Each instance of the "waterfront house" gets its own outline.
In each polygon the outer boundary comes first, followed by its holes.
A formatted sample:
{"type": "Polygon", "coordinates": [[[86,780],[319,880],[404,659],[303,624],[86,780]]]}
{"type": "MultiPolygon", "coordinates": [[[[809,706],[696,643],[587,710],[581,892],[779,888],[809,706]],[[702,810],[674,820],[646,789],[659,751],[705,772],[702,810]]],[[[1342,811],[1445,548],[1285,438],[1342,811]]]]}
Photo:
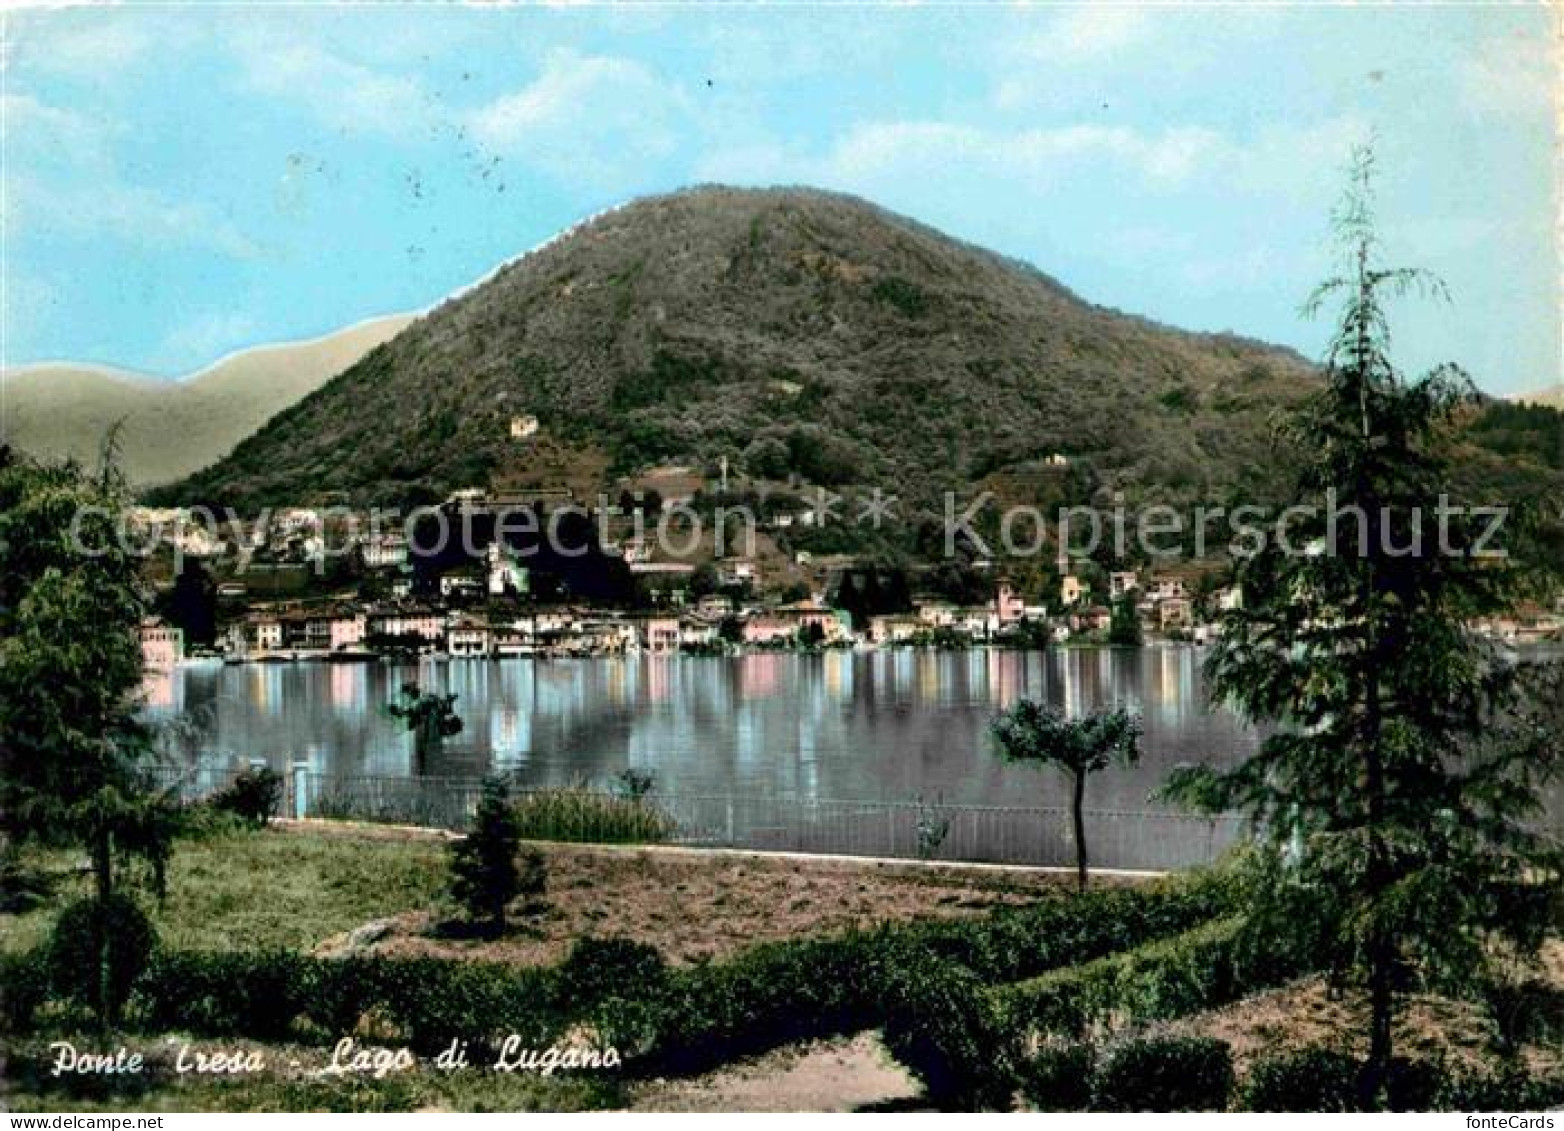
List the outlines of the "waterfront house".
{"type": "Polygon", "coordinates": [[[645,652],[658,654],[677,652],[681,638],[681,626],[679,618],[672,616],[651,615],[634,617],[631,621],[635,631],[637,648],[645,652]]]}
{"type": "Polygon", "coordinates": [[[138,634],[144,668],[152,672],[168,673],[184,658],[184,643],[182,629],[169,624],[160,618],[148,617],[142,619],[138,627],[138,634]]]}
{"type": "Polygon", "coordinates": [[[926,631],[928,626],[917,616],[905,614],[886,614],[869,618],[869,639],[876,644],[889,644],[909,640],[926,631]]]}
{"type": "Polygon", "coordinates": [[[486,658],[493,653],[493,636],[488,624],[476,618],[462,617],[449,626],[446,633],[446,653],[454,658],[461,657],[486,658]]]}

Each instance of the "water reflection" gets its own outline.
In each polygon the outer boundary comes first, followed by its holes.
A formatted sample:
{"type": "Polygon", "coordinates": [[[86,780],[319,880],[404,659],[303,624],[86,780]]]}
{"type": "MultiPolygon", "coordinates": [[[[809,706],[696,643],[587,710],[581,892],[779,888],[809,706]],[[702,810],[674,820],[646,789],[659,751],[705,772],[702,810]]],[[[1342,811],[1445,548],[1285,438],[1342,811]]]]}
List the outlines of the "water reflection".
{"type": "Polygon", "coordinates": [[[986,728],[994,713],[1024,695],[1043,698],[1077,712],[1102,704],[1125,704],[1145,716],[1147,759],[1136,769],[1102,775],[1091,784],[1095,806],[1139,808],[1176,762],[1197,760],[1226,765],[1253,748],[1255,736],[1232,716],[1204,709],[1197,650],[1151,647],[1140,651],[973,652],[759,653],[727,658],[656,656],[586,659],[429,662],[414,664],[287,664],[181,668],[148,689],[149,715],[166,719],[183,713],[202,722],[168,741],[210,762],[238,762],[260,756],[279,766],[301,758],[318,768],[348,773],[404,774],[411,765],[411,738],[386,709],[404,681],[456,694],[465,726],[433,773],[468,774],[503,766],[540,785],[606,779],[631,766],[652,772],[665,793],[702,791],[880,799],[942,798],[953,803],[1052,804],[1064,800],[1063,784],[1055,775],[1002,764],[989,747],[986,728]]]}

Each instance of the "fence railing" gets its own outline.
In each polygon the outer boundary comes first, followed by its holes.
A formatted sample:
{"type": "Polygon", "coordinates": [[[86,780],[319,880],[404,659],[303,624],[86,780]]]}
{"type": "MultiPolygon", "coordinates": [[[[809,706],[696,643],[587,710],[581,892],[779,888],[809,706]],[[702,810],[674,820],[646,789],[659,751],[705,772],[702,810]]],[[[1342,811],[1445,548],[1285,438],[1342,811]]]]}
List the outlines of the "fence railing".
{"type": "MultiPolygon", "coordinates": [[[[1072,822],[1065,808],[955,804],[701,793],[653,794],[640,801],[666,816],[670,844],[874,857],[1065,866],[1075,863],[1072,822]]],[[[397,823],[461,831],[469,826],[482,790],[481,779],[470,777],[352,775],[312,771],[301,765],[285,774],[283,815],[397,823]]],[[[1237,815],[1206,817],[1163,811],[1086,810],[1083,826],[1093,867],[1166,870],[1212,862],[1245,837],[1246,823],[1237,815]]],[[[160,782],[193,801],[222,789],[240,770],[161,771],[160,782]]],[[[511,792],[519,798],[551,792],[547,788],[517,787],[511,792]]],[[[591,795],[623,800],[621,792],[573,787],[591,795]]],[[[595,841],[589,815],[578,840],[595,841]]]]}

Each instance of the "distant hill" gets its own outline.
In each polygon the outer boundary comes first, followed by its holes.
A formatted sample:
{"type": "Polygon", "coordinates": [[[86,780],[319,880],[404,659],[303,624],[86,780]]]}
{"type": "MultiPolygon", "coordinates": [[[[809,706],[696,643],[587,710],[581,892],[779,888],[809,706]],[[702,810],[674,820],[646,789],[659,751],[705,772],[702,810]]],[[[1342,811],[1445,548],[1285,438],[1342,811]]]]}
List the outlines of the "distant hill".
{"type": "Polygon", "coordinates": [[[1538,405],[1564,410],[1564,385],[1555,388],[1532,393],[1519,395],[1510,399],[1523,403],[1538,405]]]}
{"type": "Polygon", "coordinates": [[[653,464],[711,466],[724,455],[738,474],[832,486],[881,485],[930,514],[944,490],[1034,483],[1048,475],[1051,455],[1069,457],[1073,491],[1107,499],[1113,490],[1187,498],[1220,495],[1272,476],[1279,466],[1265,425],[1269,414],[1310,387],[1313,369],[1292,351],[1228,335],[1187,333],[1090,304],[1031,267],[972,246],[855,198],[804,189],[750,190],[707,187],[646,199],[591,219],[448,301],[271,421],[226,458],[158,496],[252,506],[344,493],[359,503],[397,503],[487,484],[607,481],[653,464]],[[509,422],[524,414],[540,418],[539,436],[515,440],[509,422]]]}
{"type": "Polygon", "coordinates": [[[412,316],[394,316],[369,321],[312,341],[261,347],[239,352],[192,376],[179,380],[159,379],[105,367],[54,363],[6,370],[0,400],[0,434],[10,444],[37,455],[95,460],[105,433],[116,421],[124,420],[121,436],[123,468],[134,483],[155,484],[177,479],[216,461],[271,417],[352,364],[405,327],[412,316]]]}

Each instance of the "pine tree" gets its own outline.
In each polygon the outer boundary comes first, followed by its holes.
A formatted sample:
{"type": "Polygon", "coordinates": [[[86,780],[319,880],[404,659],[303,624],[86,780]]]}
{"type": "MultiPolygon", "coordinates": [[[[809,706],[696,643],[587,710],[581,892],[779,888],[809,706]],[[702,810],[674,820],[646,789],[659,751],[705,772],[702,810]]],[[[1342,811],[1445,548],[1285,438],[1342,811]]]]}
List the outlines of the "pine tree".
{"type": "Polygon", "coordinates": [[[1287,534],[1236,566],[1244,607],[1227,613],[1206,669],[1213,698],[1274,729],[1253,756],[1229,772],[1196,766],[1175,771],[1166,793],[1207,810],[1243,810],[1258,823],[1266,882],[1255,887],[1252,923],[1274,944],[1305,927],[1335,973],[1367,990],[1369,1041],[1361,1088],[1365,1105],[1383,1104],[1396,1011],[1410,988],[1468,989],[1502,956],[1527,953],[1539,941],[1538,900],[1559,877],[1559,854],[1527,823],[1541,812],[1540,787],[1559,762],[1558,737],[1536,714],[1544,705],[1527,691],[1540,672],[1506,659],[1471,631],[1473,620],[1505,610],[1525,580],[1525,562],[1476,556],[1480,523],[1455,511],[1444,455],[1448,423],[1473,394],[1469,379],[1452,365],[1410,381],[1392,366],[1386,299],[1413,291],[1443,295],[1438,283],[1420,271],[1379,266],[1372,203],[1373,153],[1360,149],[1336,223],[1347,266],[1309,299],[1308,312],[1339,295],[1343,308],[1326,356],[1323,391],[1286,427],[1289,447],[1305,456],[1294,500],[1311,508],[1294,514],[1287,534]]]}
{"type": "Polygon", "coordinates": [[[520,845],[520,823],[511,805],[508,788],[503,778],[491,777],[484,782],[482,795],[477,807],[472,831],[453,846],[451,868],[451,891],[473,919],[486,922],[497,933],[503,933],[507,925],[507,907],[520,894],[535,894],[542,887],[535,879],[524,882],[536,869],[529,864],[526,877],[517,862],[520,845]]]}

